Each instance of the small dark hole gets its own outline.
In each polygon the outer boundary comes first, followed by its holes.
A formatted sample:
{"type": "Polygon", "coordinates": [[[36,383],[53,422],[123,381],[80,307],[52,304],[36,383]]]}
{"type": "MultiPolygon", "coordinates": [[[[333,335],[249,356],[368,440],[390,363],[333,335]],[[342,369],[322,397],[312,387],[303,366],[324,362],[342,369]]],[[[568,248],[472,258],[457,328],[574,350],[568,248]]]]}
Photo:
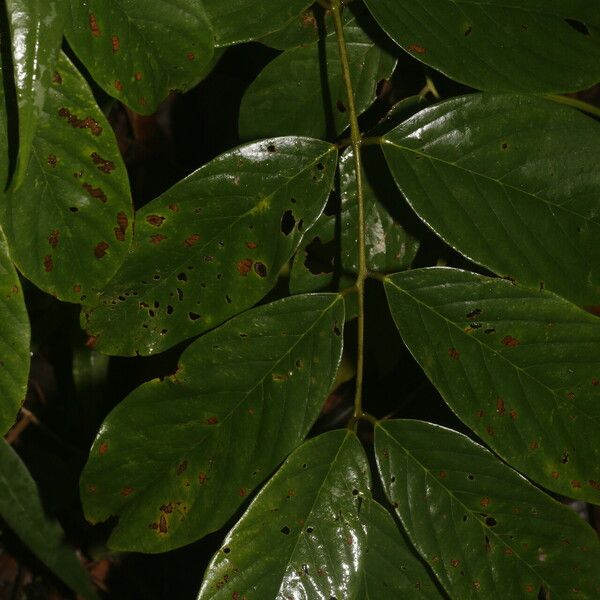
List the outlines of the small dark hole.
{"type": "Polygon", "coordinates": [[[320,171],[324,170],[324,166],[320,161],[317,165],[317,169],[320,171]]]}
{"type": "Polygon", "coordinates": [[[285,535],[289,535],[290,531],[290,528],[287,526],[283,526],[280,531],[285,535]]]}
{"type": "Polygon", "coordinates": [[[335,325],[333,329],[334,334],[339,337],[341,335],[341,331],[337,325],[335,325]]]}
{"type": "Polygon", "coordinates": [[[307,527],[306,532],[308,533],[312,533],[314,529],[311,527],[307,527]]]}
{"type": "Polygon", "coordinates": [[[277,150],[276,149],[275,145],[271,144],[267,147],[268,152],[273,153],[277,150]]]}
{"type": "Polygon", "coordinates": [[[466,522],[468,518],[467,515],[464,515],[462,519],[464,523],[465,522],[466,522]]]}
{"type": "Polygon", "coordinates": [[[74,206],[70,206],[72,207],[69,207],[69,211],[73,212],[77,212],[80,210],[76,207],[74,206]]]}
{"type": "Polygon", "coordinates": [[[470,35],[472,31],[472,28],[473,27],[469,26],[465,29],[464,34],[465,37],[470,35]]]}
{"type": "Polygon", "coordinates": [[[177,275],[177,279],[180,281],[187,281],[187,275],[183,272],[182,272],[177,275]]]}
{"type": "Polygon", "coordinates": [[[501,146],[503,151],[508,149],[508,143],[504,142],[503,142],[501,146]]]}
{"type": "Polygon", "coordinates": [[[346,108],[342,101],[341,100],[337,100],[336,105],[337,110],[342,113],[344,113],[346,112],[346,108]]]}
{"type": "Polygon", "coordinates": [[[256,273],[262,278],[263,278],[267,276],[267,269],[265,265],[261,262],[256,262],[253,267],[256,273]]]}
{"type": "Polygon", "coordinates": [[[485,520],[486,525],[490,527],[493,527],[497,525],[497,521],[492,517],[487,517],[485,520]]]}
{"type": "Polygon", "coordinates": [[[582,22],[577,20],[566,18],[565,21],[570,27],[579,33],[588,36],[591,34],[587,26],[582,22]]]}
{"type": "Polygon", "coordinates": [[[174,310],[172,306],[171,305],[167,305],[166,310],[167,314],[173,314],[174,310]]]}
{"type": "Polygon", "coordinates": [[[284,235],[289,235],[292,231],[296,223],[296,220],[291,209],[284,212],[284,213],[281,219],[281,230],[284,235]]]}
{"type": "Polygon", "coordinates": [[[198,320],[200,317],[200,315],[196,313],[193,312],[189,312],[188,315],[189,319],[193,321],[198,320]]]}
{"type": "Polygon", "coordinates": [[[154,280],[160,280],[161,278],[162,277],[158,274],[155,274],[153,277],[154,280]]]}
{"type": "Polygon", "coordinates": [[[224,553],[226,554],[230,553],[230,548],[228,547],[224,547],[223,550],[224,553]]]}
{"type": "Polygon", "coordinates": [[[357,489],[353,489],[352,491],[352,495],[356,496],[357,494],[358,496],[359,492],[357,489]]]}
{"type": "Polygon", "coordinates": [[[475,479],[475,476],[471,474],[469,474],[468,477],[468,479],[472,481],[473,480],[475,479]]]}
{"type": "Polygon", "coordinates": [[[311,274],[315,275],[332,273],[334,269],[333,263],[336,251],[336,244],[335,240],[323,243],[319,237],[315,237],[306,247],[305,252],[306,257],[303,265],[308,269],[311,274]]]}
{"type": "Polygon", "coordinates": [[[484,332],[486,334],[491,334],[496,332],[495,328],[487,328],[489,329],[485,329],[484,332]]]}
{"type": "Polygon", "coordinates": [[[482,309],[478,308],[475,308],[474,310],[466,314],[467,318],[472,319],[477,317],[482,313],[482,309]]]}
{"type": "Polygon", "coordinates": [[[566,452],[564,452],[561,459],[561,463],[564,464],[568,463],[569,461],[569,454],[566,452]]]}
{"type": "Polygon", "coordinates": [[[231,304],[232,301],[230,296],[228,295],[225,296],[226,303],[231,304]]]}
{"type": "Polygon", "coordinates": [[[294,204],[296,203],[296,199],[295,198],[291,198],[290,201],[293,205],[294,204]]]}

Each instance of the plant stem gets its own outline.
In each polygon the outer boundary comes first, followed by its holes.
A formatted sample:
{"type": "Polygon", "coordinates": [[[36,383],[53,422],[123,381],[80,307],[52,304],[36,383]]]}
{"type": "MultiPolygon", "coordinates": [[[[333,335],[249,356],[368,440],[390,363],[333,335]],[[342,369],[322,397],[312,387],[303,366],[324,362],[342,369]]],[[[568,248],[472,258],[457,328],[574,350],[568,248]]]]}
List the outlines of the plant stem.
{"type": "Polygon", "coordinates": [[[354,164],[356,180],[356,197],[358,212],[358,270],[356,282],[356,287],[358,299],[358,330],[357,334],[358,342],[356,372],[356,382],[353,419],[355,428],[360,419],[365,417],[362,407],[362,397],[364,366],[364,350],[365,310],[364,285],[367,274],[366,261],[364,195],[362,163],[360,151],[362,144],[351,80],[349,63],[341,14],[341,0],[331,0],[331,9],[337,40],[343,79],[346,91],[348,113],[351,133],[350,139],[354,157],[354,164]]]}
{"type": "Polygon", "coordinates": [[[549,94],[544,97],[555,102],[567,105],[580,110],[597,117],[600,117],[600,108],[586,102],[573,97],[567,96],[549,94]]]}
{"type": "MultiPolygon", "coordinates": [[[[363,137],[361,140],[361,146],[380,145],[383,143],[383,136],[371,136],[369,137],[363,137]]],[[[339,149],[343,149],[348,146],[352,145],[352,137],[347,137],[338,141],[337,145],[339,149]]]]}

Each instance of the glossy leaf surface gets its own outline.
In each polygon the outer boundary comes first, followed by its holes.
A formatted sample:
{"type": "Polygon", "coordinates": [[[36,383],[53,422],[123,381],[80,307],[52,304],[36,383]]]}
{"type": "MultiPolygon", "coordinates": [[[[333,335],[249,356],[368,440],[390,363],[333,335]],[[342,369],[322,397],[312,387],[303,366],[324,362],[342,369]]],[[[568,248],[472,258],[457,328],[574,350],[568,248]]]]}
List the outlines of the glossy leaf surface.
{"type": "Polygon", "coordinates": [[[12,262],[4,235],[0,229],[0,436],[4,435],[14,422],[18,411],[25,397],[27,387],[30,359],[29,349],[30,337],[30,329],[28,317],[23,297],[23,292],[19,278],[12,262]]]}
{"type": "Polygon", "coordinates": [[[120,100],[137,112],[143,114],[151,114],[173,89],[186,91],[200,81],[213,56],[213,36],[210,24],[202,3],[195,0],[90,0],[83,2],[76,0],[65,0],[71,4],[66,25],[66,35],[70,45],[94,78],[106,92],[120,100]]]}
{"type": "Polygon", "coordinates": [[[6,0],[6,8],[11,37],[13,55],[12,62],[18,109],[19,150],[14,178],[14,183],[16,187],[22,183],[28,164],[33,140],[39,117],[44,105],[46,90],[49,86],[59,52],[63,34],[63,18],[58,2],[54,0],[6,0]]]}
{"type": "Polygon", "coordinates": [[[118,514],[121,518],[109,542],[114,548],[159,553],[189,543],[221,527],[251,492],[302,440],[316,419],[335,377],[341,354],[344,314],[342,297],[330,294],[292,297],[248,311],[200,338],[183,353],[177,372],[163,381],[154,380],[139,387],[107,417],[92,448],[81,482],[81,493],[87,518],[95,522],[118,514]]]}
{"type": "Polygon", "coordinates": [[[96,594],[86,571],[73,550],[64,542],[64,533],[58,521],[48,516],[39,496],[36,485],[26,467],[15,452],[4,440],[0,438],[0,516],[36,556],[47,565],[50,570],[72,589],[87,600],[98,599],[96,594]]]}
{"type": "Polygon", "coordinates": [[[135,247],[121,270],[103,293],[98,307],[83,311],[84,327],[98,339],[96,348],[111,354],[149,354],[163,350],[182,340],[211,328],[256,303],[274,286],[280,271],[298,246],[306,229],[314,223],[322,211],[331,186],[336,164],[337,152],[334,146],[318,140],[288,137],[266,140],[234,149],[213,160],[137,212],[135,247]]]}
{"type": "MultiPolygon", "coordinates": [[[[348,125],[345,91],[337,44],[335,36],[328,36],[323,44],[312,43],[287,50],[268,64],[251,85],[244,96],[240,110],[239,125],[241,138],[248,139],[267,137],[271,135],[304,135],[323,138],[331,138],[342,132],[348,125]]],[[[377,82],[390,76],[396,60],[375,44],[360,27],[355,19],[344,27],[357,112],[362,112],[375,100],[377,93],[377,82]]]]}
{"type": "Polygon", "coordinates": [[[313,3],[308,0],[270,0],[266,2],[262,0],[203,0],[212,25],[217,46],[225,46],[242,42],[251,41],[277,31],[294,21],[300,14],[313,3]]]}
{"type": "Polygon", "coordinates": [[[597,598],[600,588],[597,565],[600,559],[600,546],[593,530],[573,511],[552,499],[504,464],[488,451],[465,436],[439,426],[417,421],[386,421],[376,428],[376,456],[385,491],[413,542],[453,598],[536,598],[541,587],[553,598],[597,598]]]}
{"type": "Polygon", "coordinates": [[[392,315],[407,346],[454,412],[493,449],[513,466],[547,488],[570,497],[585,499],[600,504],[600,448],[597,442],[600,412],[600,320],[552,293],[530,289],[456,269],[430,268],[389,276],[385,285],[392,315]]]}
{"type": "Polygon", "coordinates": [[[361,600],[374,600],[391,598],[440,599],[445,597],[438,589],[433,578],[400,532],[394,520],[385,508],[374,501],[366,500],[360,513],[360,517],[368,533],[368,538],[362,575],[362,586],[357,598],[361,600]]]}
{"type": "Polygon", "coordinates": [[[584,89],[600,81],[600,13],[596,4],[587,0],[503,0],[365,0],[368,7],[381,26],[400,46],[417,59],[439,70],[451,78],[479,89],[498,91],[544,92],[566,92],[584,89]]]}
{"type": "MultiPolygon", "coordinates": [[[[362,150],[363,160],[363,190],[365,210],[366,238],[366,254],[367,268],[371,271],[388,272],[402,270],[408,268],[414,259],[419,247],[419,242],[402,227],[401,223],[411,219],[406,216],[410,212],[403,197],[396,189],[379,149],[374,147],[366,147],[362,150]]],[[[358,272],[358,209],[356,199],[356,177],[353,152],[347,150],[340,159],[341,216],[341,263],[344,271],[358,272]]]]}
{"type": "Polygon", "coordinates": [[[579,304],[586,305],[600,304],[600,194],[600,174],[595,165],[600,152],[600,126],[590,118],[570,108],[528,96],[480,94],[457,98],[424,110],[384,136],[383,150],[394,178],[416,212],[443,239],[467,257],[503,276],[509,276],[524,284],[550,289],[579,304]]]}
{"type": "Polygon", "coordinates": [[[114,276],[130,245],[132,211],[127,174],[119,153],[112,129],[97,105],[87,84],[65,55],[60,56],[34,138],[25,180],[18,190],[3,195],[0,217],[15,262],[21,271],[39,287],[63,300],[78,302],[114,276]]]}
{"type": "Polygon", "coordinates": [[[358,591],[365,554],[366,534],[361,518],[361,506],[370,496],[370,481],[368,460],[356,436],[348,431],[336,430],[312,439],[298,448],[266,485],[225,539],[223,545],[209,565],[198,599],[228,600],[234,597],[263,598],[355,598],[358,591]]]}

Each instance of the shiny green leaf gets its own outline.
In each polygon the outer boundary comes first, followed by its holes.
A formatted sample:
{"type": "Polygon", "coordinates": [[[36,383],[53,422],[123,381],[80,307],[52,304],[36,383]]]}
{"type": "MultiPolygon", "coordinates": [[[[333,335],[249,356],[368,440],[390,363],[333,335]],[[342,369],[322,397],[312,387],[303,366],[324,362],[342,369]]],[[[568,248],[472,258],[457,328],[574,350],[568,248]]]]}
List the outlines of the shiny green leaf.
{"type": "MultiPolygon", "coordinates": [[[[365,240],[367,268],[371,271],[388,272],[402,270],[408,268],[414,259],[419,247],[419,241],[409,234],[402,226],[409,212],[404,199],[396,188],[378,147],[365,147],[361,152],[363,159],[363,187],[365,214],[366,236],[365,240]]],[[[340,162],[341,214],[341,264],[345,272],[358,272],[358,209],[356,201],[356,174],[353,154],[349,148],[342,156],[340,162]]]]}
{"type": "Polygon", "coordinates": [[[6,8],[11,37],[13,54],[12,58],[15,88],[17,98],[18,114],[19,149],[13,186],[18,187],[23,181],[29,160],[32,145],[40,114],[43,108],[46,91],[49,86],[59,52],[63,34],[63,17],[56,0],[6,0],[6,8]]]}
{"type": "Polygon", "coordinates": [[[32,144],[32,151],[24,182],[18,190],[7,192],[2,198],[0,217],[14,261],[22,272],[39,287],[63,300],[78,302],[100,287],[113,276],[126,254],[130,245],[132,212],[127,173],[120,156],[112,129],[97,105],[87,84],[64,54],[59,59],[32,144]]]}
{"type": "Polygon", "coordinates": [[[491,453],[462,434],[429,423],[400,420],[381,422],[376,429],[375,441],[377,462],[386,494],[394,506],[413,543],[453,598],[496,598],[511,599],[537,598],[541,587],[550,598],[597,598],[600,591],[600,579],[597,566],[600,562],[600,547],[596,534],[575,512],[553,500],[499,460],[491,453]]]}
{"type": "Polygon", "coordinates": [[[336,165],[337,152],[334,146],[318,140],[290,137],[266,140],[234,149],[213,160],[137,212],[134,248],[121,270],[101,296],[99,307],[86,309],[83,314],[84,328],[98,338],[97,348],[109,354],[152,354],[209,329],[256,303],[274,286],[280,271],[297,248],[306,229],[314,223],[322,211],[331,186],[336,165]]]}
{"type": "Polygon", "coordinates": [[[0,436],[4,435],[14,422],[17,413],[24,399],[27,387],[30,358],[29,352],[30,334],[30,327],[23,297],[23,290],[9,254],[7,244],[4,235],[0,228],[0,436]]]}
{"type": "Polygon", "coordinates": [[[108,93],[142,114],[151,114],[173,89],[185,91],[197,84],[205,74],[213,55],[213,33],[202,3],[196,0],[86,0],[65,0],[71,3],[66,28],[67,41],[93,77],[108,93]]]}
{"type": "MultiPolygon", "coordinates": [[[[239,120],[241,138],[250,139],[279,135],[304,135],[323,138],[333,138],[348,126],[346,96],[336,38],[330,35],[324,44],[313,43],[287,50],[267,65],[248,89],[242,101],[239,120]]],[[[377,97],[377,82],[390,76],[395,64],[395,59],[371,40],[353,19],[345,28],[348,55],[357,111],[362,113],[377,97]]]]}
{"type": "Polygon", "coordinates": [[[361,568],[365,558],[366,532],[361,519],[361,506],[370,496],[370,477],[368,460],[356,436],[349,431],[335,430],[312,439],[298,448],[260,492],[248,509],[227,536],[208,568],[197,600],[229,600],[233,598],[356,598],[361,582],[361,568]]]}
{"type": "Polygon", "coordinates": [[[595,165],[600,152],[600,126],[592,119],[570,108],[529,96],[477,94],[453,99],[422,111],[384,136],[383,150],[395,180],[416,212],[443,239],[470,259],[503,276],[509,276],[524,284],[536,287],[542,285],[579,304],[600,305],[600,173],[595,165]]]}
{"type": "Polygon", "coordinates": [[[217,46],[225,46],[237,43],[251,41],[271,33],[278,31],[294,21],[298,16],[313,3],[309,0],[202,0],[211,21],[217,46]]]}
{"type": "Polygon", "coordinates": [[[291,297],[257,308],[238,316],[194,342],[182,355],[177,372],[161,381],[154,380],[139,387],[107,417],[92,448],[81,482],[81,491],[86,517],[95,522],[119,514],[120,520],[109,542],[113,548],[151,552],[160,552],[189,543],[222,527],[253,489],[300,443],[315,421],[332,384],[341,356],[344,314],[342,297],[330,294],[291,297]]]}
{"type": "Polygon", "coordinates": [[[547,488],[570,497],[585,499],[600,504],[600,447],[597,442],[600,422],[600,320],[552,293],[525,288],[506,281],[449,268],[430,268],[389,276],[385,285],[392,314],[405,343],[454,412],[495,451],[512,465],[547,488]]]}
{"type": "Polygon", "coordinates": [[[600,81],[600,12],[596,3],[589,0],[473,0],[364,0],[381,27],[401,46],[417,59],[439,70],[451,78],[476,88],[497,91],[548,92],[568,92],[587,88],[600,81]]]}
{"type": "Polygon", "coordinates": [[[34,554],[47,565],[50,570],[72,589],[84,598],[90,600],[98,598],[84,567],[77,557],[74,550],[65,543],[63,530],[57,520],[48,516],[41,500],[35,483],[26,467],[18,456],[4,440],[0,438],[0,516],[34,554]]]}
{"type": "Polygon", "coordinates": [[[357,596],[358,600],[415,599],[441,599],[446,597],[438,589],[433,578],[399,530],[391,515],[380,504],[368,499],[361,510],[360,517],[368,533],[368,538],[363,569],[362,588],[357,596]]]}

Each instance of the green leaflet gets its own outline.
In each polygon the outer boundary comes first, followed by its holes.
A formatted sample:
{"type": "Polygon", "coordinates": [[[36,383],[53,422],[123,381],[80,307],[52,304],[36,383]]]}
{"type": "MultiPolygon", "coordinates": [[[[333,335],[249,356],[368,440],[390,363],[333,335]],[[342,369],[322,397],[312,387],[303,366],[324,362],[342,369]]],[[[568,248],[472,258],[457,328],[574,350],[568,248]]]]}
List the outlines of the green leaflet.
{"type": "Polygon", "coordinates": [[[330,293],[287,298],[246,312],[200,338],[183,353],[176,373],[160,382],[156,379],[139,387],[107,417],[93,446],[81,479],[81,493],[86,517],[95,522],[119,514],[120,520],[109,541],[114,548],[148,552],[160,552],[189,543],[223,526],[243,501],[302,440],[316,420],[335,376],[341,356],[344,310],[342,297],[330,293]]]}
{"type": "Polygon", "coordinates": [[[264,487],[229,534],[208,568],[197,600],[223,600],[233,598],[335,598],[344,599],[357,597],[365,555],[367,536],[361,517],[362,504],[370,498],[370,481],[368,460],[356,436],[348,431],[336,430],[312,439],[298,448],[264,487]]]}
{"type": "Polygon", "coordinates": [[[25,397],[27,387],[30,359],[29,347],[30,339],[30,330],[28,317],[23,297],[23,291],[16,271],[9,254],[5,237],[0,228],[0,436],[4,435],[13,424],[17,413],[25,397]]]}
{"type": "MultiPolygon", "coordinates": [[[[44,100],[59,53],[63,35],[63,16],[60,9],[60,1],[50,0],[6,0],[6,8],[11,36],[13,55],[12,59],[18,114],[19,151],[15,170],[13,187],[18,187],[24,181],[33,141],[39,118],[44,105],[44,100]]],[[[5,182],[1,182],[4,189],[5,182]]]]}
{"type": "Polygon", "coordinates": [[[396,182],[417,214],[443,239],[467,257],[503,276],[509,276],[524,284],[549,289],[581,305],[600,305],[600,217],[600,176],[596,164],[600,151],[600,126],[592,119],[570,108],[530,96],[477,94],[450,100],[422,111],[384,136],[383,150],[396,182]]]}
{"type": "Polygon", "coordinates": [[[140,210],[136,216],[136,236],[133,249],[121,270],[96,302],[97,306],[85,307],[82,317],[84,328],[98,338],[97,348],[107,353],[127,355],[156,353],[215,326],[259,301],[275,284],[279,272],[297,248],[305,232],[321,214],[331,187],[337,158],[336,148],[328,143],[306,138],[288,137],[261,141],[234,149],[208,163],[140,210]]]}
{"type": "Polygon", "coordinates": [[[597,598],[600,588],[597,565],[600,560],[600,548],[596,534],[575,512],[560,504],[532,485],[482,447],[459,433],[423,421],[382,421],[377,428],[375,441],[377,462],[386,494],[394,506],[412,541],[452,598],[502,598],[518,600],[537,597],[541,587],[553,598],[597,598]]]}
{"type": "Polygon", "coordinates": [[[38,493],[37,487],[28,470],[18,456],[4,440],[0,438],[0,516],[36,556],[47,565],[50,570],[72,589],[87,600],[98,600],[97,595],[86,571],[74,552],[64,541],[64,533],[58,521],[47,516],[38,493]]]}
{"type": "MultiPolygon", "coordinates": [[[[130,244],[132,211],[127,174],[119,153],[112,129],[97,105],[85,81],[65,55],[60,55],[32,143],[32,150],[24,181],[18,191],[10,190],[3,195],[0,217],[14,261],[21,271],[39,287],[63,300],[79,303],[111,278],[125,257],[130,244]]],[[[4,131],[0,131],[4,145],[6,141],[4,131]]]]}
{"type": "Polygon", "coordinates": [[[454,412],[496,452],[513,466],[547,488],[570,497],[585,499],[600,504],[600,448],[597,442],[600,414],[600,320],[553,294],[454,269],[430,268],[389,276],[385,285],[392,314],[407,346],[454,412]]]}
{"type": "Polygon", "coordinates": [[[439,70],[451,78],[476,88],[495,91],[544,92],[569,92],[588,88],[600,80],[600,13],[596,3],[588,0],[505,0],[501,2],[493,0],[365,0],[367,6],[381,26],[400,46],[417,59],[439,70]]]}
{"type": "Polygon", "coordinates": [[[203,0],[213,28],[217,47],[226,46],[242,42],[251,41],[282,29],[295,20],[297,16],[310,6],[312,2],[305,0],[203,0]]]}
{"type": "MultiPolygon", "coordinates": [[[[268,64],[250,86],[243,97],[239,119],[240,137],[250,139],[279,135],[303,135],[325,138],[334,138],[348,126],[345,102],[345,91],[336,37],[328,36],[323,43],[313,43],[288,49],[268,64]]],[[[395,58],[376,45],[354,19],[344,26],[357,112],[363,112],[377,97],[377,82],[390,76],[395,65],[395,58]]]]}
{"type": "Polygon", "coordinates": [[[214,49],[213,33],[202,2],[195,0],[108,0],[65,0],[70,6],[66,27],[66,37],[78,57],[105,91],[141,114],[151,114],[172,90],[188,90],[199,82],[210,67],[214,49]]]}

